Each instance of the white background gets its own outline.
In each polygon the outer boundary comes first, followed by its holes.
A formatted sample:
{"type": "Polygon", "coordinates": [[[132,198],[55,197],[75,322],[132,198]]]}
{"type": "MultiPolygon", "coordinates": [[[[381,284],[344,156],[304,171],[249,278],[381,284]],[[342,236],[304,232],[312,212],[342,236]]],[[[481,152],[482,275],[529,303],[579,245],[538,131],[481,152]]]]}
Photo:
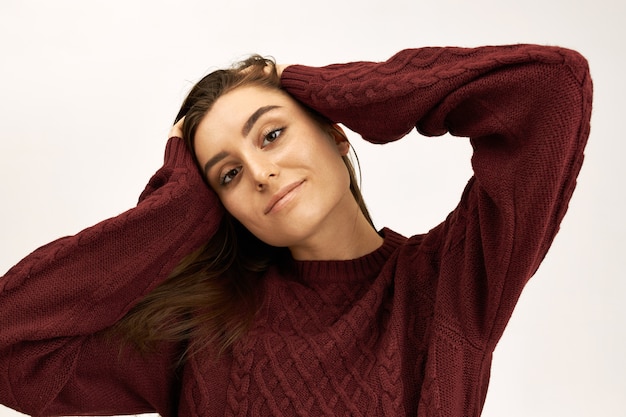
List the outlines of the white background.
{"type": "MultiPolygon", "coordinates": [[[[279,62],[318,65],[355,60],[384,60],[405,47],[523,43],[555,44],[576,49],[589,58],[595,87],[594,113],[587,156],[570,209],[550,253],[524,293],[507,330],[495,353],[491,383],[483,416],[623,416],[626,385],[625,243],[624,130],[626,8],[620,0],[430,1],[318,0],[314,2],[282,1],[273,2],[193,0],[164,1],[100,0],[1,0],[0,15],[0,274],[37,247],[63,235],[71,234],[133,206],[146,181],[160,166],[168,129],[189,87],[205,73],[254,52],[275,57],[279,62]]],[[[363,170],[363,190],[378,227],[389,226],[404,234],[424,233],[440,221],[455,205],[470,174],[468,141],[456,138],[422,138],[414,134],[390,146],[371,146],[352,136],[363,170]]],[[[0,417],[11,417],[19,414],[0,406],[0,417]]]]}

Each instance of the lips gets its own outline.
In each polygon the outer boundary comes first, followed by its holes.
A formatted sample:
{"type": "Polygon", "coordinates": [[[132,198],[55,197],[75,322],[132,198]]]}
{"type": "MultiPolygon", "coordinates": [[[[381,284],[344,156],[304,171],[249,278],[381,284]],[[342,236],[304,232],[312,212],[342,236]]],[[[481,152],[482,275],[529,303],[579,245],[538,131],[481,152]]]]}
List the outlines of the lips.
{"type": "Polygon", "coordinates": [[[292,195],[291,193],[304,183],[304,180],[300,180],[289,184],[283,187],[271,197],[264,211],[265,215],[269,214],[275,207],[280,206],[285,203],[290,199],[292,195]]]}

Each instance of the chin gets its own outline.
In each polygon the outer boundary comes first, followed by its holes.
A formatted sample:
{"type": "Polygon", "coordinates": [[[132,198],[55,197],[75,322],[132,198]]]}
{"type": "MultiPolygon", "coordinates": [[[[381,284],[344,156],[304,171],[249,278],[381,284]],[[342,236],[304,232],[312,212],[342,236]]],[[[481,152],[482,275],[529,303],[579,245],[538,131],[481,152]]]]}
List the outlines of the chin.
{"type": "Polygon", "coordinates": [[[298,245],[307,239],[312,234],[305,231],[309,228],[301,227],[290,227],[291,230],[277,230],[277,228],[272,228],[272,230],[268,232],[256,234],[257,237],[264,242],[269,245],[277,247],[290,247],[298,245]]]}

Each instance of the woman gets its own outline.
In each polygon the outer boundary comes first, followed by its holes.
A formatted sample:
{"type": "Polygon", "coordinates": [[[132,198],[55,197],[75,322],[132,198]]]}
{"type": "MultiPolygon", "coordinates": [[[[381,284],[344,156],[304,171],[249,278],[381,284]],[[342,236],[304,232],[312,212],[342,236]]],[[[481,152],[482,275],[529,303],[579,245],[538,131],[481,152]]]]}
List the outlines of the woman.
{"type": "Polygon", "coordinates": [[[151,180],[135,208],[82,232],[40,248],[9,271],[0,282],[0,402],[31,415],[159,413],[164,416],[271,415],[384,415],[455,416],[480,414],[487,390],[492,354],[524,285],[537,269],[555,235],[574,188],[589,130],[592,88],[586,61],[578,53],[557,47],[515,46],[471,48],[429,48],[405,50],[383,63],[362,62],[317,68],[296,65],[276,70],[271,63],[256,57],[233,69],[212,73],[194,87],[183,105],[166,150],[164,165],[151,180]],[[384,143],[404,137],[414,126],[425,135],[451,134],[472,138],[474,172],[457,208],[439,225],[426,234],[406,238],[388,229],[374,230],[345,157],[350,144],[336,123],[341,123],[373,142],[384,143]]]}

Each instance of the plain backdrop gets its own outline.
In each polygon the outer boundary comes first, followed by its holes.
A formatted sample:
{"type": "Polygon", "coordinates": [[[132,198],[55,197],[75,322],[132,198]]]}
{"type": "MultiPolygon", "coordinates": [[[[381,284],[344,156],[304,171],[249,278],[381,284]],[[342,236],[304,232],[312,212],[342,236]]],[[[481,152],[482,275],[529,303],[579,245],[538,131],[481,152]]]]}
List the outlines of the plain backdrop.
{"type": "MultiPolygon", "coordinates": [[[[384,60],[403,48],[427,46],[477,46],[489,44],[532,43],[558,45],[576,49],[588,57],[596,90],[591,135],[578,185],[562,228],[543,264],[525,290],[507,330],[495,352],[491,383],[483,416],[625,416],[626,368],[625,260],[626,250],[624,132],[626,6],[619,0],[432,1],[368,0],[267,1],[157,0],[38,0],[1,0],[0,9],[0,275],[41,244],[82,229],[132,207],[150,176],[160,167],[168,130],[187,91],[204,74],[253,53],[274,56],[278,62],[319,65],[356,60],[384,60]]],[[[406,235],[429,231],[453,209],[470,174],[468,141],[462,138],[424,138],[415,133],[392,145],[374,147],[351,135],[363,172],[363,191],[378,228],[386,225],[406,235]]],[[[14,417],[20,414],[0,406],[0,417],[14,417]]]]}

